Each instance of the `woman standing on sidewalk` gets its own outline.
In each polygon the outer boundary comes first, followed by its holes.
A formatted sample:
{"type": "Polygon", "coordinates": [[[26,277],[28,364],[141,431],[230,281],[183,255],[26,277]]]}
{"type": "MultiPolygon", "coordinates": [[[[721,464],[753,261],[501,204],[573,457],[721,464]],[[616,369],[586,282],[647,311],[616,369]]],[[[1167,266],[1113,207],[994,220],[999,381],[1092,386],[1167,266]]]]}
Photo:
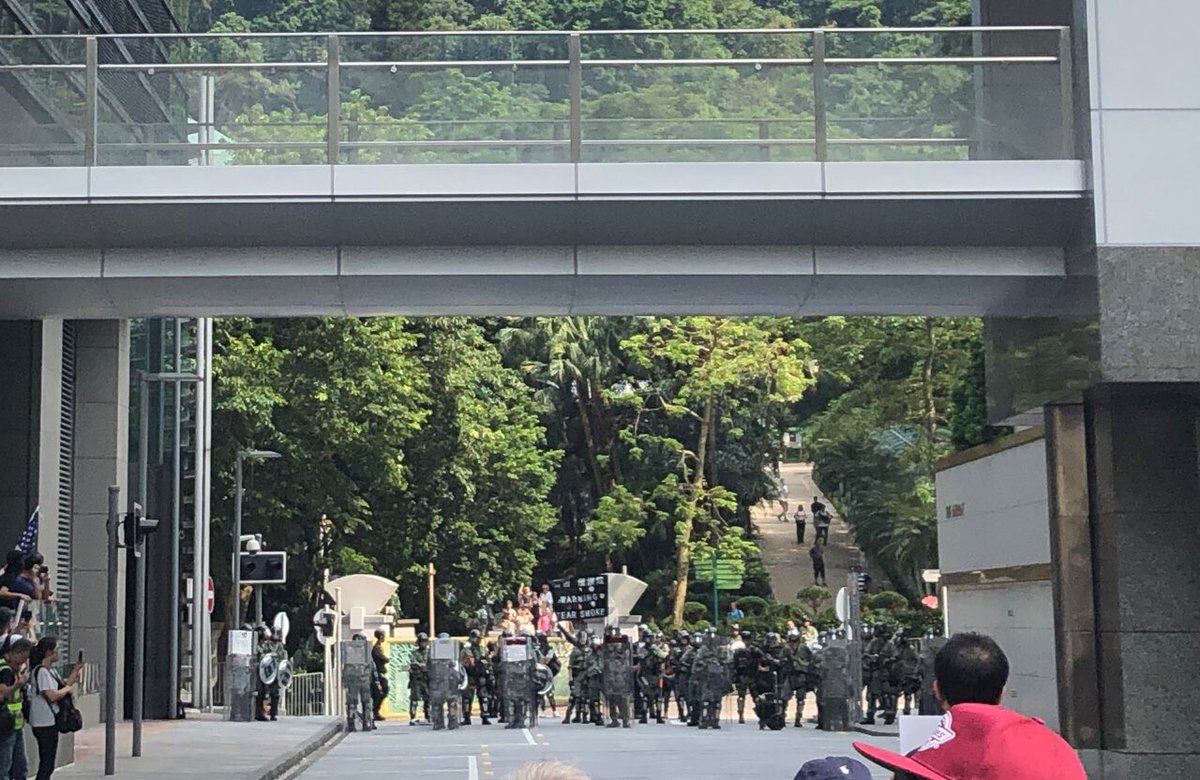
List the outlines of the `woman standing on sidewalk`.
{"type": "Polygon", "coordinates": [[[30,664],[32,671],[31,693],[34,697],[31,702],[30,721],[38,747],[39,760],[36,780],[49,780],[55,769],[59,735],[56,719],[59,703],[70,694],[81,673],[81,667],[77,665],[65,681],[54,668],[59,658],[56,637],[43,637],[33,649],[30,655],[30,664]]]}

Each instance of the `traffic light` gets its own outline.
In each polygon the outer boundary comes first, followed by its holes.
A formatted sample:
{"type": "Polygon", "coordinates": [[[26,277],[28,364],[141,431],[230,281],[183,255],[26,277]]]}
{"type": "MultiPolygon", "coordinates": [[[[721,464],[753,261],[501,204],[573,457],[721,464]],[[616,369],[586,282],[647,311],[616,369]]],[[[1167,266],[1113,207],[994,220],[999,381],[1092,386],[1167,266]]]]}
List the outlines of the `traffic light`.
{"type": "Polygon", "coordinates": [[[283,552],[265,552],[247,553],[240,553],[239,562],[240,581],[242,585],[252,584],[282,584],[286,582],[286,562],[287,554],[283,552]]]}
{"type": "Polygon", "coordinates": [[[144,541],[145,537],[157,530],[159,523],[158,519],[144,517],[144,509],[140,504],[135,502],[131,511],[124,515],[124,535],[125,546],[136,549],[139,543],[144,541]]]}
{"type": "Polygon", "coordinates": [[[316,614],[314,621],[314,625],[319,639],[324,640],[332,640],[334,636],[336,615],[333,610],[323,609],[316,614]]]}
{"type": "Polygon", "coordinates": [[[860,594],[867,592],[868,582],[868,576],[866,572],[860,572],[856,574],[858,590],[860,594]]]}

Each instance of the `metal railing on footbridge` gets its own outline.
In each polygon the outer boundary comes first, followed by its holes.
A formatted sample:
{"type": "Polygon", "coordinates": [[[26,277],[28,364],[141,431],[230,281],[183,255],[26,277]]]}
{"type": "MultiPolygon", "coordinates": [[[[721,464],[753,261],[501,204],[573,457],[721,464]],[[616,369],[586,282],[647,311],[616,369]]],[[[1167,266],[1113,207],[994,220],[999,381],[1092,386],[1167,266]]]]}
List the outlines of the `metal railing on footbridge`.
{"type": "Polygon", "coordinates": [[[474,31],[370,33],[146,34],[87,36],[0,36],[0,91],[19,92],[24,111],[0,120],[0,165],[188,165],[436,163],[1066,159],[1075,158],[1071,30],[1059,27],[913,28],[607,31],[474,31]],[[145,117],[125,105],[149,88],[165,110],[145,117]],[[128,42],[149,36],[162,45],[135,49],[155,53],[156,61],[139,60],[128,42]]]}

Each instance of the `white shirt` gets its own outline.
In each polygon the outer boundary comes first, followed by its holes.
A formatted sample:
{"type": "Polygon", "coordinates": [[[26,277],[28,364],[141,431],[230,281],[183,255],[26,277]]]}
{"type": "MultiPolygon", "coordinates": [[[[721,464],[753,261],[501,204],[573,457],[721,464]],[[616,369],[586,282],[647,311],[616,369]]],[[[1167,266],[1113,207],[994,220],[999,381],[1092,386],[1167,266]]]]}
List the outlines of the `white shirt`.
{"type": "Polygon", "coordinates": [[[30,717],[29,722],[33,728],[55,726],[55,715],[59,705],[50,703],[42,694],[43,691],[54,691],[63,687],[56,674],[46,667],[38,666],[33,682],[28,689],[31,699],[30,717]]]}
{"type": "Polygon", "coordinates": [[[552,610],[554,603],[554,598],[552,592],[547,591],[539,594],[540,601],[548,608],[552,610]]]}

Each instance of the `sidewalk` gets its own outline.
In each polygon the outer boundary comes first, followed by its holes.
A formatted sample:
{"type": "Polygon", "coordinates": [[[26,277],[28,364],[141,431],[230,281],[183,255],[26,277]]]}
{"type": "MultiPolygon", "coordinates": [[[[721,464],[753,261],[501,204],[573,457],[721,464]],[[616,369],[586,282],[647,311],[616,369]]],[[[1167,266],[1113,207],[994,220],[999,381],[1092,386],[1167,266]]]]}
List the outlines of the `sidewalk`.
{"type": "MultiPolygon", "coordinates": [[[[283,718],[274,723],[232,723],[206,716],[192,716],[188,720],[146,722],[143,727],[143,756],[131,759],[131,728],[128,722],[118,723],[116,777],[141,780],[183,778],[221,778],[225,780],[274,780],[309,755],[334,739],[340,732],[340,719],[319,717],[283,718]]],[[[76,734],[76,763],[55,772],[54,777],[64,780],[95,780],[104,776],[104,726],[96,725],[76,734]]]]}

